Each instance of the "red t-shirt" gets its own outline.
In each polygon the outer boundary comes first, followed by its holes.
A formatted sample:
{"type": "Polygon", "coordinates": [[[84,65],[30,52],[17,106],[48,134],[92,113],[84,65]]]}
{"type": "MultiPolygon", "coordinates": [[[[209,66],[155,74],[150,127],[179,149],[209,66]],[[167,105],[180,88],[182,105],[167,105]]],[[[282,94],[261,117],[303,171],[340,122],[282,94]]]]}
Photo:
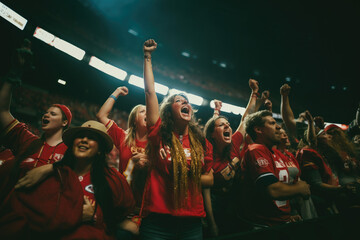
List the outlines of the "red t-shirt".
{"type": "Polygon", "coordinates": [[[290,212],[291,210],[289,200],[273,200],[266,194],[266,187],[271,184],[280,181],[280,182],[289,183],[289,173],[286,165],[288,161],[278,150],[274,149],[271,152],[266,146],[259,144],[249,144],[244,157],[245,181],[247,182],[245,190],[249,196],[248,201],[251,210],[248,213],[250,218],[267,225],[275,225],[290,221],[290,212]],[[260,186],[258,185],[262,182],[264,185],[260,186]]]}
{"type": "Polygon", "coordinates": [[[119,172],[124,174],[128,182],[132,181],[131,180],[131,174],[134,169],[135,165],[133,161],[130,161],[134,153],[145,153],[145,149],[148,141],[141,141],[135,140],[136,144],[137,145],[129,147],[125,142],[125,140],[127,133],[121,128],[112,120],[110,120],[106,125],[108,133],[112,139],[116,147],[119,151],[119,172]]]}
{"type": "MultiPolygon", "coordinates": [[[[2,204],[0,218],[0,239],[10,239],[35,238],[38,234],[43,237],[50,239],[55,236],[62,239],[115,239],[115,236],[108,235],[105,230],[106,228],[100,206],[97,207],[95,223],[86,223],[82,222],[82,217],[84,200],[83,198],[84,194],[94,200],[94,195],[88,190],[93,188],[90,179],[90,174],[85,175],[83,181],[79,182],[79,177],[68,167],[60,167],[55,169],[54,174],[48,177],[35,188],[25,191],[20,190],[12,191],[8,198],[2,204]]],[[[114,208],[114,213],[116,220],[120,221],[125,218],[134,207],[134,200],[129,186],[124,177],[115,169],[111,169],[104,174],[112,192],[114,208]]]]}
{"type": "MultiPolygon", "coordinates": [[[[2,134],[2,138],[4,143],[4,146],[8,148],[13,152],[14,156],[16,156],[28,148],[29,145],[35,140],[40,138],[29,131],[24,123],[21,123],[15,119],[7,126],[2,134]]],[[[22,162],[22,168],[30,170],[30,169],[44,165],[53,163],[62,159],[67,148],[67,146],[62,142],[55,146],[51,146],[45,142],[44,142],[42,147],[35,153],[31,155],[22,162]]]]}
{"type": "MultiPolygon", "coordinates": [[[[166,214],[170,214],[174,216],[181,216],[204,217],[206,216],[204,209],[203,198],[201,192],[190,188],[187,193],[188,198],[184,207],[175,210],[173,206],[173,177],[172,170],[173,164],[171,160],[170,152],[167,146],[163,146],[159,132],[160,130],[161,121],[160,117],[154,126],[149,127],[148,139],[157,150],[157,159],[151,159],[153,166],[150,175],[149,183],[147,191],[146,212],[152,212],[166,214]],[[163,148],[168,155],[164,160],[160,155],[160,149],[163,148]]],[[[206,140],[206,145],[207,149],[204,153],[202,172],[206,173],[210,171],[212,167],[213,158],[212,145],[206,140]]],[[[176,136],[181,140],[184,151],[188,161],[188,167],[190,164],[191,160],[189,136],[187,135],[182,137],[176,136]]]]}
{"type": "MultiPolygon", "coordinates": [[[[221,173],[226,167],[230,168],[229,166],[229,162],[235,158],[239,159],[238,165],[240,165],[240,147],[243,142],[243,138],[242,134],[238,131],[232,135],[231,147],[230,152],[230,159],[223,159],[221,155],[217,154],[215,154],[212,168],[214,172],[214,185],[213,189],[216,188],[220,188],[225,187],[225,186],[229,180],[222,175],[221,173]]],[[[234,171],[233,169],[230,171],[234,171]]],[[[230,176],[234,176],[233,174],[230,176]]]]}
{"type": "Polygon", "coordinates": [[[302,148],[297,152],[296,157],[298,161],[302,167],[303,172],[307,170],[308,169],[318,170],[322,179],[322,182],[332,185],[337,186],[339,185],[339,181],[338,176],[334,173],[333,172],[330,166],[326,163],[324,159],[316,150],[308,148],[302,148]]]}

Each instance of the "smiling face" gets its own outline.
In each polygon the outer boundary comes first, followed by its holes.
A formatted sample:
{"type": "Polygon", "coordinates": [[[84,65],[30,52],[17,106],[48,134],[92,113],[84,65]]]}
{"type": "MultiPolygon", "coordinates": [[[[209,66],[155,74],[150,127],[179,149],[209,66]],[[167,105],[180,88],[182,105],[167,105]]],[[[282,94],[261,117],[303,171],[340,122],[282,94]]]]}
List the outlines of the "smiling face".
{"type": "Polygon", "coordinates": [[[172,111],[174,119],[175,122],[182,121],[189,122],[191,119],[192,112],[192,108],[185,97],[178,95],[177,94],[174,98],[174,101],[172,105],[172,111]]]}
{"type": "Polygon", "coordinates": [[[76,159],[90,159],[94,157],[98,152],[99,150],[99,146],[96,134],[84,132],[83,133],[79,133],[75,138],[73,142],[73,153],[76,159]]]}
{"type": "Polygon", "coordinates": [[[48,131],[52,131],[62,129],[66,126],[67,122],[67,120],[63,120],[63,115],[61,109],[57,107],[50,107],[43,116],[42,119],[42,130],[46,132],[48,131]]]}
{"type": "Polygon", "coordinates": [[[212,134],[212,138],[213,138],[216,145],[221,146],[225,146],[231,144],[232,134],[232,129],[230,126],[230,124],[226,118],[220,117],[215,121],[214,130],[212,134]]]}

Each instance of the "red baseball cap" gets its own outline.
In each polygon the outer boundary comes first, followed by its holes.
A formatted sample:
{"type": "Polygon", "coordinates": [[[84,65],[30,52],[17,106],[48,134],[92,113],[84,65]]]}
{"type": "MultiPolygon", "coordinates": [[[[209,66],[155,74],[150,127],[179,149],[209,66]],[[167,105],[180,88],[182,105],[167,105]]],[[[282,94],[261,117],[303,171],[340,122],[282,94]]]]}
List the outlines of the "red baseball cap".
{"type": "Polygon", "coordinates": [[[72,118],[72,114],[70,110],[67,106],[60,104],[53,104],[53,106],[60,108],[65,115],[68,121],[67,126],[70,126],[72,118]]]}
{"type": "Polygon", "coordinates": [[[344,124],[331,124],[327,125],[324,129],[324,131],[327,131],[331,129],[336,128],[340,129],[344,131],[348,129],[349,126],[344,124]]]}

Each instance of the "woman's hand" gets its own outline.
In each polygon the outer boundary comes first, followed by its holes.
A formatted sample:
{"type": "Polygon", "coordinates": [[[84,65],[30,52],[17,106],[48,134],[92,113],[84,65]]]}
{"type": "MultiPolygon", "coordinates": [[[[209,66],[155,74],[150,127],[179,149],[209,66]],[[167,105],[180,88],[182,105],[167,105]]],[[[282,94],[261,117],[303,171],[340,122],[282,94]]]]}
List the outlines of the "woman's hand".
{"type": "Polygon", "coordinates": [[[15,189],[24,188],[29,188],[41,182],[42,181],[53,172],[53,166],[52,164],[48,164],[33,169],[27,172],[25,176],[18,180],[17,184],[15,185],[15,189]]]}
{"type": "Polygon", "coordinates": [[[93,218],[95,209],[95,201],[93,201],[86,196],[84,196],[83,212],[82,219],[83,222],[90,222],[94,220],[93,218]]]}
{"type": "Polygon", "coordinates": [[[119,87],[115,90],[116,94],[115,96],[126,96],[128,93],[129,92],[127,87],[123,86],[121,87],[119,87]]]}
{"type": "Polygon", "coordinates": [[[249,86],[255,94],[256,93],[257,93],[259,89],[258,83],[259,82],[253,79],[249,79],[249,86]]]}
{"type": "Polygon", "coordinates": [[[133,162],[141,167],[143,167],[147,165],[148,163],[148,158],[146,154],[142,153],[134,153],[132,157],[132,161],[135,161],[133,162]]]}
{"type": "Polygon", "coordinates": [[[152,52],[156,50],[157,46],[157,44],[154,39],[150,39],[144,42],[143,50],[145,55],[151,55],[152,52]]]}

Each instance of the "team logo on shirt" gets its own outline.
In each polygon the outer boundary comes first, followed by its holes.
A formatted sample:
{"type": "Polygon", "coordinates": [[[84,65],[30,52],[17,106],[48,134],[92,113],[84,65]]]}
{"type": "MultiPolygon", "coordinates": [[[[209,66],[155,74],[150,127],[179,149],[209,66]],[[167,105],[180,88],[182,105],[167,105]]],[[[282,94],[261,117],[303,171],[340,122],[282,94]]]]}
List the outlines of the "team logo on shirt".
{"type": "Polygon", "coordinates": [[[275,163],[276,168],[285,168],[286,167],[284,163],[280,158],[279,161],[274,161],[275,163]]]}
{"type": "Polygon", "coordinates": [[[264,158],[259,158],[255,161],[257,161],[257,165],[260,167],[267,167],[269,164],[268,160],[264,158]]]}
{"type": "Polygon", "coordinates": [[[60,161],[63,157],[65,155],[57,153],[55,154],[53,159],[56,161],[60,161]]]}
{"type": "Polygon", "coordinates": [[[145,153],[145,149],[141,147],[133,146],[131,148],[131,152],[132,154],[141,153],[145,153]]]}
{"type": "Polygon", "coordinates": [[[159,151],[159,154],[160,156],[163,160],[168,159],[166,160],[171,161],[171,157],[170,152],[171,154],[170,147],[166,145],[166,147],[165,145],[163,149],[162,147],[159,151]]]}
{"type": "Polygon", "coordinates": [[[85,189],[87,192],[94,194],[94,191],[93,186],[94,185],[90,184],[86,186],[85,189]]]}

